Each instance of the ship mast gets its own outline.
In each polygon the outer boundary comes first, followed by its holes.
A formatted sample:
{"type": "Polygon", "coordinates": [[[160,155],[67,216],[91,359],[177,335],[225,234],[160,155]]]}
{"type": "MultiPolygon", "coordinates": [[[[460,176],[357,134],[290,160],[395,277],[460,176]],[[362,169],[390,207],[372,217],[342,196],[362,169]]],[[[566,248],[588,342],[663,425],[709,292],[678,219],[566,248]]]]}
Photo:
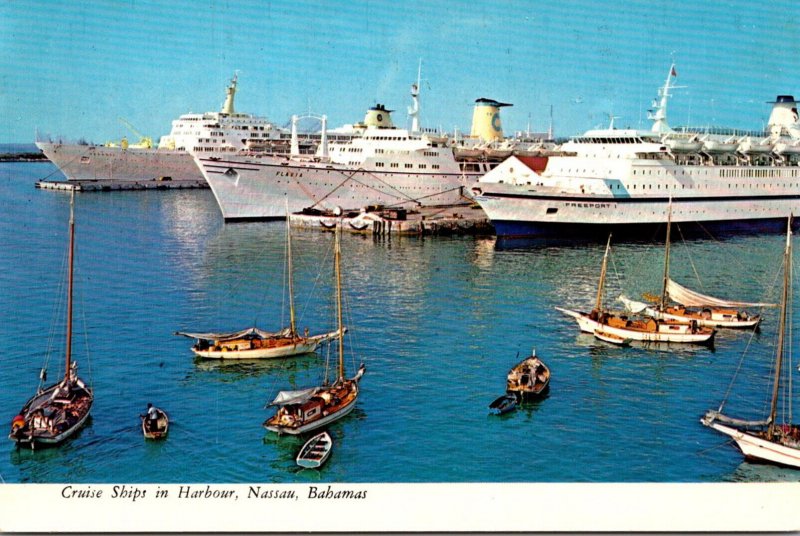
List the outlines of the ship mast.
{"type": "Polygon", "coordinates": [[[664,85],[658,92],[660,100],[653,102],[653,109],[647,117],[654,122],[651,129],[653,132],[664,133],[672,132],[672,128],[667,124],[667,107],[668,99],[671,95],[669,90],[677,88],[671,84],[671,78],[677,76],[674,61],[671,66],[664,85]]]}
{"type": "Polygon", "coordinates": [[[288,281],[289,304],[290,308],[290,323],[291,337],[294,338],[296,334],[295,313],[293,293],[293,273],[292,252],[291,235],[289,211],[287,197],[286,202],[286,225],[287,247],[287,259],[288,281]]]}
{"type": "Polygon", "coordinates": [[[339,360],[338,366],[338,382],[344,381],[344,353],[342,307],[341,270],[340,264],[341,260],[340,245],[341,221],[338,221],[335,233],[335,241],[334,256],[337,291],[336,297],[337,309],[338,337],[339,360]]]}
{"type": "Polygon", "coordinates": [[[667,226],[666,234],[665,255],[664,272],[660,305],[661,312],[665,311],[667,298],[667,287],[669,276],[670,245],[671,243],[671,227],[672,205],[671,196],[669,200],[667,226]]]}
{"type": "Polygon", "coordinates": [[[70,203],[69,238],[68,269],[67,308],[65,364],[65,383],[69,388],[70,382],[71,355],[72,347],[73,301],[73,277],[74,255],[74,237],[75,233],[74,216],[74,200],[75,192],[73,188],[71,195],[70,203]]]}
{"type": "Polygon", "coordinates": [[[789,295],[789,290],[791,279],[791,216],[787,225],[787,235],[784,259],[784,280],[781,305],[779,328],[779,337],[777,347],[774,381],[771,402],[767,435],[768,438],[773,438],[775,429],[775,422],[777,414],[777,406],[780,384],[780,380],[783,358],[786,321],[789,295]]]}
{"type": "Polygon", "coordinates": [[[421,80],[421,66],[422,60],[420,59],[419,63],[417,83],[411,85],[411,95],[413,104],[414,105],[408,108],[408,115],[412,118],[411,127],[411,132],[420,132],[419,117],[419,112],[420,108],[418,99],[419,95],[421,80]]]}
{"type": "Polygon", "coordinates": [[[603,293],[607,270],[607,263],[612,235],[610,232],[602,264],[600,278],[599,280],[595,308],[596,311],[601,311],[603,293]]]}

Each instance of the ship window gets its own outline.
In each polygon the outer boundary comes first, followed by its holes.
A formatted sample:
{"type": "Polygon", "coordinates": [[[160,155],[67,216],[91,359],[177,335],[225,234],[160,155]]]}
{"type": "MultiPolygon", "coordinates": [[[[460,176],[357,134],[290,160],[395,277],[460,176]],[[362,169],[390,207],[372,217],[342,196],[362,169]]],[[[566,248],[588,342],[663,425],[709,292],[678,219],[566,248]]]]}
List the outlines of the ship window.
{"type": "Polygon", "coordinates": [[[549,207],[548,207],[546,211],[546,214],[553,214],[557,213],[558,209],[559,208],[549,207]]]}

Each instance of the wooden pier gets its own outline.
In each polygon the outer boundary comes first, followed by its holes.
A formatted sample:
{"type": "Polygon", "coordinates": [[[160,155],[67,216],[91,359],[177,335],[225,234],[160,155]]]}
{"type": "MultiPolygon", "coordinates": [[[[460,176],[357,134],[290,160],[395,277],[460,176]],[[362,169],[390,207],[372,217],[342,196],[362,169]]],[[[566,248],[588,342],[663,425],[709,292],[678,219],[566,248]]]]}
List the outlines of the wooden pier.
{"type": "Polygon", "coordinates": [[[162,180],[156,179],[144,181],[118,181],[108,179],[104,180],[49,181],[42,180],[34,184],[37,189],[72,190],[86,192],[105,191],[154,190],[183,189],[206,189],[210,188],[205,180],[162,180]]]}
{"type": "Polygon", "coordinates": [[[350,233],[371,234],[377,236],[407,235],[490,235],[495,232],[483,210],[477,205],[457,205],[419,208],[412,211],[381,208],[356,212],[346,212],[339,216],[327,213],[295,213],[290,215],[290,224],[295,227],[328,230],[335,228],[337,221],[341,219],[343,230],[350,233]]]}

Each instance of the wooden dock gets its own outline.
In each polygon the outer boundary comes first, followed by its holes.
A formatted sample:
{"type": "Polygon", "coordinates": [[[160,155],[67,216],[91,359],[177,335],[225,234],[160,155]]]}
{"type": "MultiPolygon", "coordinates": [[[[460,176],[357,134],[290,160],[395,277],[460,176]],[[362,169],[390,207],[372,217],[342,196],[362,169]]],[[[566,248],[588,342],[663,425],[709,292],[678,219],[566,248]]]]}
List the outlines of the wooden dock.
{"type": "Polygon", "coordinates": [[[89,180],[69,181],[40,181],[35,183],[35,187],[42,189],[65,190],[71,190],[88,192],[101,191],[157,190],[180,189],[208,189],[209,187],[205,180],[162,180],[154,179],[146,181],[89,180]]]}
{"type": "Polygon", "coordinates": [[[483,210],[477,205],[460,204],[451,206],[423,207],[410,211],[383,208],[356,212],[345,213],[340,216],[332,214],[317,214],[295,213],[290,215],[290,223],[293,227],[331,230],[335,228],[337,221],[341,219],[343,231],[352,233],[371,234],[377,236],[407,235],[494,235],[494,230],[483,210]]]}

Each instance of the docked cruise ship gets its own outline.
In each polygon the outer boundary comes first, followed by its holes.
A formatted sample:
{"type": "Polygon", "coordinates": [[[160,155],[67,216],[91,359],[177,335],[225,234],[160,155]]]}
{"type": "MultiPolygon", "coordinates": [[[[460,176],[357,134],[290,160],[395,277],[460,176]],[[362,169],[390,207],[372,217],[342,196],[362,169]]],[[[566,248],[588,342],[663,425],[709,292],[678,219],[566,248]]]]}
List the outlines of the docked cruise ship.
{"type": "Polygon", "coordinates": [[[143,137],[137,144],[129,144],[124,138],[120,144],[97,145],[74,143],[58,143],[37,140],[36,144],[70,181],[114,181],[189,180],[203,181],[203,177],[193,158],[191,153],[234,153],[246,148],[251,148],[274,152],[288,152],[290,134],[288,130],[276,126],[265,118],[235,111],[234,102],[238,78],[234,76],[226,90],[226,98],[220,112],[194,113],[184,114],[172,122],[171,133],[160,138],[157,148],[153,146],[151,139],[143,137]]]}
{"type": "MultiPolygon", "coordinates": [[[[411,209],[422,206],[450,205],[470,201],[468,186],[498,163],[486,157],[457,160],[449,138],[439,133],[429,132],[419,127],[419,85],[413,84],[411,94],[414,105],[408,109],[412,120],[411,129],[398,128],[392,122],[391,111],[382,105],[371,106],[362,122],[327,132],[324,122],[316,155],[312,158],[296,154],[295,148],[284,158],[260,154],[227,155],[196,153],[195,157],[217,200],[225,221],[285,218],[287,199],[290,212],[312,209],[323,211],[337,210],[358,210],[368,206],[380,205],[386,207],[411,209]]],[[[503,138],[499,110],[503,104],[487,99],[477,99],[473,123],[477,119],[486,129],[473,125],[473,132],[483,133],[475,137],[487,141],[503,138]]]]}
{"type": "Polygon", "coordinates": [[[563,144],[559,155],[541,158],[511,157],[475,183],[471,190],[495,227],[498,236],[554,236],[566,238],[606,235],[613,228],[616,232],[640,234],[667,221],[668,206],[672,202],[672,222],[700,224],[705,230],[780,227],[789,215],[800,213],[800,127],[795,99],[785,94],[774,100],[767,131],[744,133],[669,128],[665,110],[675,74],[673,65],[651,116],[655,123],[650,131],[614,129],[592,130],[563,144]]]}

